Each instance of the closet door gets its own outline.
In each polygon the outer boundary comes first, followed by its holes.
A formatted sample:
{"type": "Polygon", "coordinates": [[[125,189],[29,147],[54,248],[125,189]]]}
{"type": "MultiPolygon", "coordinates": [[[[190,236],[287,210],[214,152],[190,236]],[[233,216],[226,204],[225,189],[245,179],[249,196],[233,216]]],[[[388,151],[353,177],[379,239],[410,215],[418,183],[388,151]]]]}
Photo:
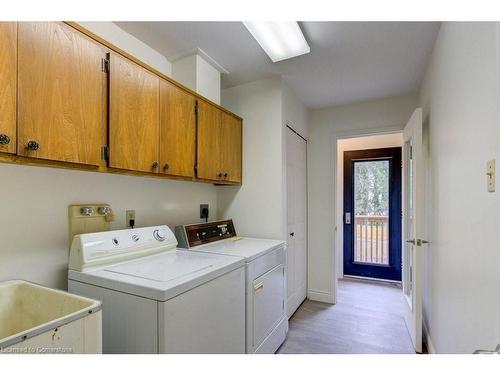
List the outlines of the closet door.
{"type": "Polygon", "coordinates": [[[16,153],[16,116],[17,74],[17,26],[16,22],[0,22],[0,152],[16,153]]]}
{"type": "Polygon", "coordinates": [[[288,225],[287,252],[288,316],[290,317],[300,305],[306,297],[307,271],[307,190],[306,141],[300,137],[291,130],[287,128],[287,213],[288,225]]]}
{"type": "Polygon", "coordinates": [[[159,161],[159,107],[160,81],[159,77],[133,62],[114,54],[110,54],[110,94],[109,98],[110,106],[109,137],[110,156],[109,167],[145,172],[158,172],[160,168],[159,161]]]}
{"type": "Polygon", "coordinates": [[[194,169],[196,158],[196,120],[195,107],[196,101],[194,96],[178,88],[174,85],[161,79],[160,86],[160,163],[161,173],[169,175],[187,177],[194,177],[194,169]]]}
{"type": "Polygon", "coordinates": [[[94,165],[102,165],[101,148],[105,143],[107,107],[106,93],[107,79],[106,74],[102,69],[102,60],[107,55],[102,47],[79,32],[62,23],[52,22],[19,22],[18,27],[18,81],[19,85],[18,132],[18,154],[36,158],[94,165]]]}

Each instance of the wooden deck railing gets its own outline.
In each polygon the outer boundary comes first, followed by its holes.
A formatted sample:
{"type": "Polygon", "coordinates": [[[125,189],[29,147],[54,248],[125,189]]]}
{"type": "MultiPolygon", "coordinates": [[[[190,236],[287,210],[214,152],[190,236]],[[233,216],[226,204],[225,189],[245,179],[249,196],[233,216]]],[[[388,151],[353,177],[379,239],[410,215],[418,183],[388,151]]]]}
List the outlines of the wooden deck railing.
{"type": "Polygon", "coordinates": [[[389,243],[388,216],[355,216],[355,244],[354,259],[356,262],[380,264],[389,264],[389,243]]]}

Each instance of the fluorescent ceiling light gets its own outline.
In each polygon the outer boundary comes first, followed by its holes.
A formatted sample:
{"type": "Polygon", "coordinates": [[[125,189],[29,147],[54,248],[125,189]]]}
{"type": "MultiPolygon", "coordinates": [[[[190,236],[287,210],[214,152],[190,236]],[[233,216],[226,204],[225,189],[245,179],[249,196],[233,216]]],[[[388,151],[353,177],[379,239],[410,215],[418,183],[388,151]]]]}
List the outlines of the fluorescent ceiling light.
{"type": "Polygon", "coordinates": [[[274,63],[276,62],[305,54],[310,53],[310,48],[297,22],[251,22],[247,21],[243,23],[274,63]]]}

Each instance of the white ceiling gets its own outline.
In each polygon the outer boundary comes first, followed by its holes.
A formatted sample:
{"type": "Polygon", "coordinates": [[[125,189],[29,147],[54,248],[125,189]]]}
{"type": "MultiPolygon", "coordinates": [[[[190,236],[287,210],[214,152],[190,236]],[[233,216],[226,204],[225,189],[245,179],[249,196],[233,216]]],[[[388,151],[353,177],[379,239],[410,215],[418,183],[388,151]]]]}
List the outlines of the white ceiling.
{"type": "Polygon", "coordinates": [[[230,73],[222,75],[222,87],[226,88],[280,74],[301,100],[310,108],[316,108],[416,92],[422,77],[441,23],[430,22],[300,22],[301,27],[311,48],[312,53],[273,64],[241,22],[116,22],[117,25],[169,58],[197,48],[203,50],[230,73]]]}

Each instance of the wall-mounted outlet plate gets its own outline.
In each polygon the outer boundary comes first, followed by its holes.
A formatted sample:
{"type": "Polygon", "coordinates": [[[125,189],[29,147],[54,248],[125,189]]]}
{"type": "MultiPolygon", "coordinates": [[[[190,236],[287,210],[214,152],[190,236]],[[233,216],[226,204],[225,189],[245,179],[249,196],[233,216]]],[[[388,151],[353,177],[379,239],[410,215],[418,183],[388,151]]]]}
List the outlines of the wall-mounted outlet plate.
{"type": "Polygon", "coordinates": [[[135,222],[135,210],[126,210],[126,227],[130,227],[130,220],[134,220],[135,222]]]}
{"type": "Polygon", "coordinates": [[[204,209],[209,210],[209,205],[207,204],[200,204],[200,217],[201,219],[205,219],[204,209]]]}

